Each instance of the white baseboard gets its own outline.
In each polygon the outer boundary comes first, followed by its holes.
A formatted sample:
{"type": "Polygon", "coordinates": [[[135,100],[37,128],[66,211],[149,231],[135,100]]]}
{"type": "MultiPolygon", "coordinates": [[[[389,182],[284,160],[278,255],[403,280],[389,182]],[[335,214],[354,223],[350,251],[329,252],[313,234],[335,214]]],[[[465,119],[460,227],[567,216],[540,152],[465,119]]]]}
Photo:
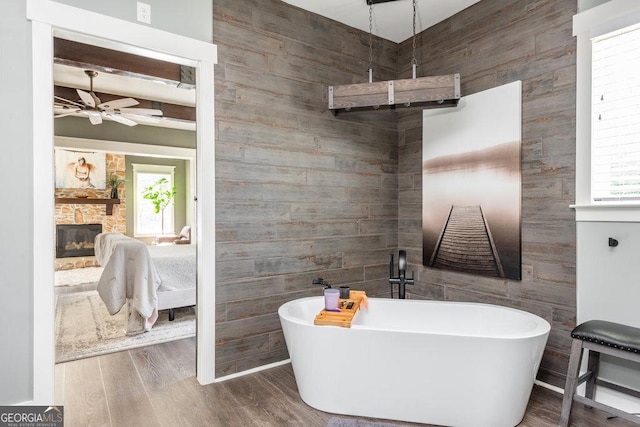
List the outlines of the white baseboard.
{"type": "Polygon", "coordinates": [[[13,404],[10,406],[34,406],[34,402],[32,399],[31,401],[27,401],[19,403],[13,404]]]}
{"type": "Polygon", "coordinates": [[[215,379],[214,382],[221,382],[251,374],[280,366],[290,363],[290,358],[282,361],[276,362],[258,367],[232,374],[222,377],[215,379]]]}
{"type": "Polygon", "coordinates": [[[564,390],[562,388],[543,382],[538,380],[534,380],[534,384],[553,391],[557,393],[564,394],[564,390]]]}

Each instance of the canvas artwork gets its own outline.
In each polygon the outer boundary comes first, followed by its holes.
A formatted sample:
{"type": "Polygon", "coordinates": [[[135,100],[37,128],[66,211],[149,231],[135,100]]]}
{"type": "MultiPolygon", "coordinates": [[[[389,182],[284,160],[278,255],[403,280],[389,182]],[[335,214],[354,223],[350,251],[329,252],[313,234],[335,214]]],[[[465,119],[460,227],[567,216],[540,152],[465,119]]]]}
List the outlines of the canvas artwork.
{"type": "Polygon", "coordinates": [[[83,188],[106,189],[106,157],[105,153],[95,152],[84,152],[61,149],[55,149],[55,168],[56,188],[83,188]]]}
{"type": "Polygon", "coordinates": [[[427,266],[487,276],[521,280],[521,81],[511,83],[461,98],[459,105],[454,108],[425,110],[423,114],[423,204],[422,221],[423,243],[423,264],[427,266]]]}

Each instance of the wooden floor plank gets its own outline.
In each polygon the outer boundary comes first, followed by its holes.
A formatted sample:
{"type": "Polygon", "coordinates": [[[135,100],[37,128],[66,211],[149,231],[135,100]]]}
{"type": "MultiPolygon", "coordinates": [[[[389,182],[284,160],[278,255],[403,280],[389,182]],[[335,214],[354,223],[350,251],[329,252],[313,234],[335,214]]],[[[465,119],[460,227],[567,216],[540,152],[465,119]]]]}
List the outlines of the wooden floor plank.
{"type": "Polygon", "coordinates": [[[164,353],[171,366],[180,378],[191,378],[196,376],[195,364],[196,352],[195,339],[183,339],[167,343],[167,345],[159,346],[164,353]]]}
{"type": "MultiPolygon", "coordinates": [[[[339,425],[357,420],[361,426],[383,423],[395,426],[416,426],[420,424],[337,415],[315,410],[304,403],[298,393],[294,375],[290,364],[217,383],[201,386],[195,379],[195,339],[191,338],[63,364],[56,367],[56,381],[63,381],[63,390],[56,384],[56,397],[62,395],[65,412],[65,426],[110,425],[114,427],[134,425],[155,426],[209,426],[216,427],[243,426],[276,427],[285,426],[326,427],[328,423],[339,425]]],[[[535,385],[521,427],[556,427],[560,417],[561,394],[535,385]]],[[[617,419],[608,420],[605,413],[574,402],[571,427],[632,427],[637,425],[625,420],[617,419]]]]}
{"type": "Polygon", "coordinates": [[[301,399],[291,370],[286,370],[280,369],[276,371],[272,369],[257,374],[265,381],[272,385],[272,391],[274,398],[288,405],[288,410],[292,411],[296,418],[302,420],[304,426],[326,426],[327,420],[326,414],[320,411],[309,411],[309,407],[301,399]]]}
{"type": "Polygon", "coordinates": [[[64,395],[65,369],[67,365],[63,364],[56,364],[54,370],[54,405],[60,406],[64,405],[64,395]]]}
{"type": "Polygon", "coordinates": [[[132,425],[157,426],[161,425],[139,376],[129,352],[121,352],[103,355],[98,357],[100,364],[109,410],[111,415],[112,427],[132,425]]]}
{"type": "Polygon", "coordinates": [[[64,377],[63,390],[65,413],[65,426],[110,426],[111,422],[106,393],[103,385],[98,358],[89,358],[70,362],[64,364],[64,377]]]}
{"type": "Polygon", "coordinates": [[[131,355],[156,414],[162,425],[172,426],[201,425],[211,425],[215,416],[212,409],[199,389],[200,387],[193,377],[193,369],[185,369],[180,366],[181,357],[195,359],[195,349],[190,348],[191,354],[181,354],[182,349],[180,345],[170,344],[166,346],[151,346],[138,349],[130,350],[131,355]],[[172,360],[171,355],[177,356],[172,360]]]}

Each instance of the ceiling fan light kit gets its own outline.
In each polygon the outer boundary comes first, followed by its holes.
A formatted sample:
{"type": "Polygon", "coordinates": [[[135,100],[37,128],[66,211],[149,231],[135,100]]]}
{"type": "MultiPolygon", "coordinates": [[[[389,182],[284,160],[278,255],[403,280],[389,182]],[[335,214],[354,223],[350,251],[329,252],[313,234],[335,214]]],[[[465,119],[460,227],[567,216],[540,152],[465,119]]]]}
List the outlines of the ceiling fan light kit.
{"type": "Polygon", "coordinates": [[[460,74],[443,75],[417,78],[416,41],[416,0],[413,0],[413,39],[412,78],[377,82],[373,82],[373,39],[372,26],[373,4],[387,2],[396,0],[365,0],[369,7],[369,67],[368,71],[369,83],[364,83],[333,86],[328,87],[328,107],[335,116],[342,110],[347,111],[386,107],[393,109],[398,105],[408,107],[438,108],[456,106],[461,96],[460,83],[460,74]]]}
{"type": "Polygon", "coordinates": [[[138,122],[145,123],[151,123],[158,122],[163,114],[160,109],[129,108],[139,104],[138,101],[132,98],[122,98],[102,103],[100,99],[95,93],[93,87],[93,79],[99,75],[95,70],[83,70],[90,80],[90,87],[89,92],[79,89],[75,89],[80,99],[79,101],[72,101],[58,96],[54,96],[54,118],[59,118],[79,114],[87,116],[93,125],[97,125],[103,123],[103,118],[112,121],[129,126],[136,126],[138,122]]]}

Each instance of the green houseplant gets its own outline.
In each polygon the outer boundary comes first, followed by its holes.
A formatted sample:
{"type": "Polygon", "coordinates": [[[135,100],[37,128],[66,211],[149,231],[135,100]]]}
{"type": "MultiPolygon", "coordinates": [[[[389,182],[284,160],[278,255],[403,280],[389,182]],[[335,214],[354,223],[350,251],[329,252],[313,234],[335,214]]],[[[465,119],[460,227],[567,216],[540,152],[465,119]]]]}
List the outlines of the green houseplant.
{"type": "Polygon", "coordinates": [[[164,234],[164,212],[165,208],[173,203],[176,192],[175,187],[170,187],[169,182],[165,177],[159,179],[142,191],[143,198],[150,200],[154,206],[154,213],[161,213],[161,226],[162,234],[164,234]]]}
{"type": "Polygon", "coordinates": [[[108,183],[111,189],[110,197],[113,199],[117,199],[119,198],[118,191],[118,186],[123,183],[126,182],[122,179],[121,179],[114,174],[111,174],[108,180],[108,183]]]}

